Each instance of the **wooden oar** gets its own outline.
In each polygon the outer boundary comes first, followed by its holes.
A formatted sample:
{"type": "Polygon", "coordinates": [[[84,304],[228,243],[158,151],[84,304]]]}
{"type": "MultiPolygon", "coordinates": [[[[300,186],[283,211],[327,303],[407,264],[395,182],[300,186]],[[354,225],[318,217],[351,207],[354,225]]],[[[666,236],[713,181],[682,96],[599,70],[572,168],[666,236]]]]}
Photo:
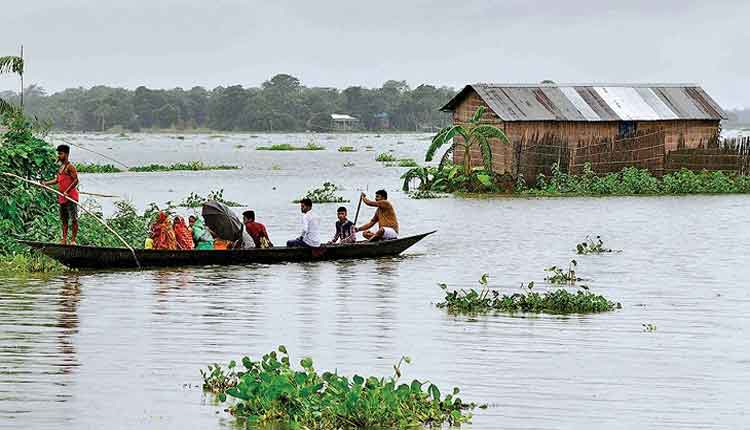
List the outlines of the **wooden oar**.
{"type": "Polygon", "coordinates": [[[68,196],[43,184],[26,179],[12,173],[4,172],[0,172],[3,176],[11,177],[52,192],[64,198],[70,202],[77,205],[82,210],[102,224],[107,229],[115,235],[131,252],[140,270],[141,266],[134,250],[119,234],[96,215],[68,196]]]}

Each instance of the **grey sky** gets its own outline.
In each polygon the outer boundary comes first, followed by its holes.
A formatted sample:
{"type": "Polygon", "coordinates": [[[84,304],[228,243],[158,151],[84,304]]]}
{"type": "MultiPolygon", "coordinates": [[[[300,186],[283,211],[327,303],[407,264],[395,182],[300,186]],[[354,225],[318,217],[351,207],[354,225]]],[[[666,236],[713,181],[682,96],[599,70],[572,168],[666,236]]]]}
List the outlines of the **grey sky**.
{"type": "MultiPolygon", "coordinates": [[[[24,0],[4,9],[0,56],[15,53],[21,43],[25,44],[27,64],[26,83],[36,83],[53,92],[68,87],[102,84],[132,88],[141,85],[158,88],[229,85],[255,86],[277,73],[290,73],[300,78],[306,86],[378,86],[388,79],[405,79],[413,86],[423,83],[459,87],[468,82],[537,82],[547,78],[560,82],[698,82],[726,108],[750,105],[750,1],[635,0],[614,3],[600,0],[549,1],[517,0],[502,1],[470,0],[438,1],[414,0],[345,1],[233,0],[130,0],[113,4],[100,0],[24,0]]],[[[17,88],[15,79],[0,77],[0,90],[17,88]]]]}

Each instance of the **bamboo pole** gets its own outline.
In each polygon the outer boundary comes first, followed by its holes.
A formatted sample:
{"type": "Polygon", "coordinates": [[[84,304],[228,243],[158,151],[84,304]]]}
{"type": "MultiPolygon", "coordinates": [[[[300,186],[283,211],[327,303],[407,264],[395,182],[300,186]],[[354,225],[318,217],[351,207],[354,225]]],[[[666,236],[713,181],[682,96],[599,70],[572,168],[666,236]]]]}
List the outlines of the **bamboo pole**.
{"type": "Polygon", "coordinates": [[[102,224],[107,229],[112,233],[130,250],[139,269],[142,268],[134,250],[119,234],[96,215],[68,196],[50,187],[43,184],[26,179],[12,173],[4,172],[0,172],[3,176],[11,177],[52,192],[64,198],[70,202],[77,205],[82,210],[102,224]]]}
{"type": "Polygon", "coordinates": [[[102,157],[106,159],[114,162],[124,167],[128,170],[131,168],[127,165],[113,158],[99,152],[83,147],[73,143],[66,139],[60,137],[56,137],[50,136],[50,140],[59,140],[69,145],[79,149],[93,153],[102,157]]]}

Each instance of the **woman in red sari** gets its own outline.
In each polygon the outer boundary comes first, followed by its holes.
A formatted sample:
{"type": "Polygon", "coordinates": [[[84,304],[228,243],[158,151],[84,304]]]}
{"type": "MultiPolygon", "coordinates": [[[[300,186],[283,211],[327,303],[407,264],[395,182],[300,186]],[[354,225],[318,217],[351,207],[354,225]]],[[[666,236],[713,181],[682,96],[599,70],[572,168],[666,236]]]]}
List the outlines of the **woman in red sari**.
{"type": "Polygon", "coordinates": [[[177,215],[174,219],[174,232],[176,240],[177,250],[190,250],[194,249],[194,244],[192,234],[186,224],[184,220],[181,216],[177,215]]]}
{"type": "Polygon", "coordinates": [[[151,226],[150,236],[153,241],[153,249],[177,250],[177,246],[175,234],[172,224],[166,213],[162,211],[158,214],[156,222],[151,226]]]}

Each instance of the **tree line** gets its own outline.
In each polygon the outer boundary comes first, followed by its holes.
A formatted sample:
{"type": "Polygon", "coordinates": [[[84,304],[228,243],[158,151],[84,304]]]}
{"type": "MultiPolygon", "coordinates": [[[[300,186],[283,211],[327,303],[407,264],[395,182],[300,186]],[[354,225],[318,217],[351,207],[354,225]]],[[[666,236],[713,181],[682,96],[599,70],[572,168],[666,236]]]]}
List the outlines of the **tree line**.
{"type": "MultiPolygon", "coordinates": [[[[102,131],[122,129],[133,131],[167,129],[209,129],[225,131],[327,131],[332,130],[331,113],[349,114],[359,119],[358,128],[365,130],[393,129],[407,131],[434,130],[450,123],[450,114],[438,111],[456,92],[451,88],[426,85],[410,88],[405,81],[388,80],[379,88],[349,87],[343,90],[333,88],[305,87],[298,78],[287,74],[278,74],[258,87],[228,86],[208,90],[202,87],[165,89],[151,89],[141,86],[133,90],[103,86],[88,88],[71,88],[49,95],[39,86],[32,85],[24,89],[24,111],[48,123],[56,130],[77,131],[102,131]]],[[[19,94],[5,91],[0,97],[13,103],[19,103],[19,94]]]]}

